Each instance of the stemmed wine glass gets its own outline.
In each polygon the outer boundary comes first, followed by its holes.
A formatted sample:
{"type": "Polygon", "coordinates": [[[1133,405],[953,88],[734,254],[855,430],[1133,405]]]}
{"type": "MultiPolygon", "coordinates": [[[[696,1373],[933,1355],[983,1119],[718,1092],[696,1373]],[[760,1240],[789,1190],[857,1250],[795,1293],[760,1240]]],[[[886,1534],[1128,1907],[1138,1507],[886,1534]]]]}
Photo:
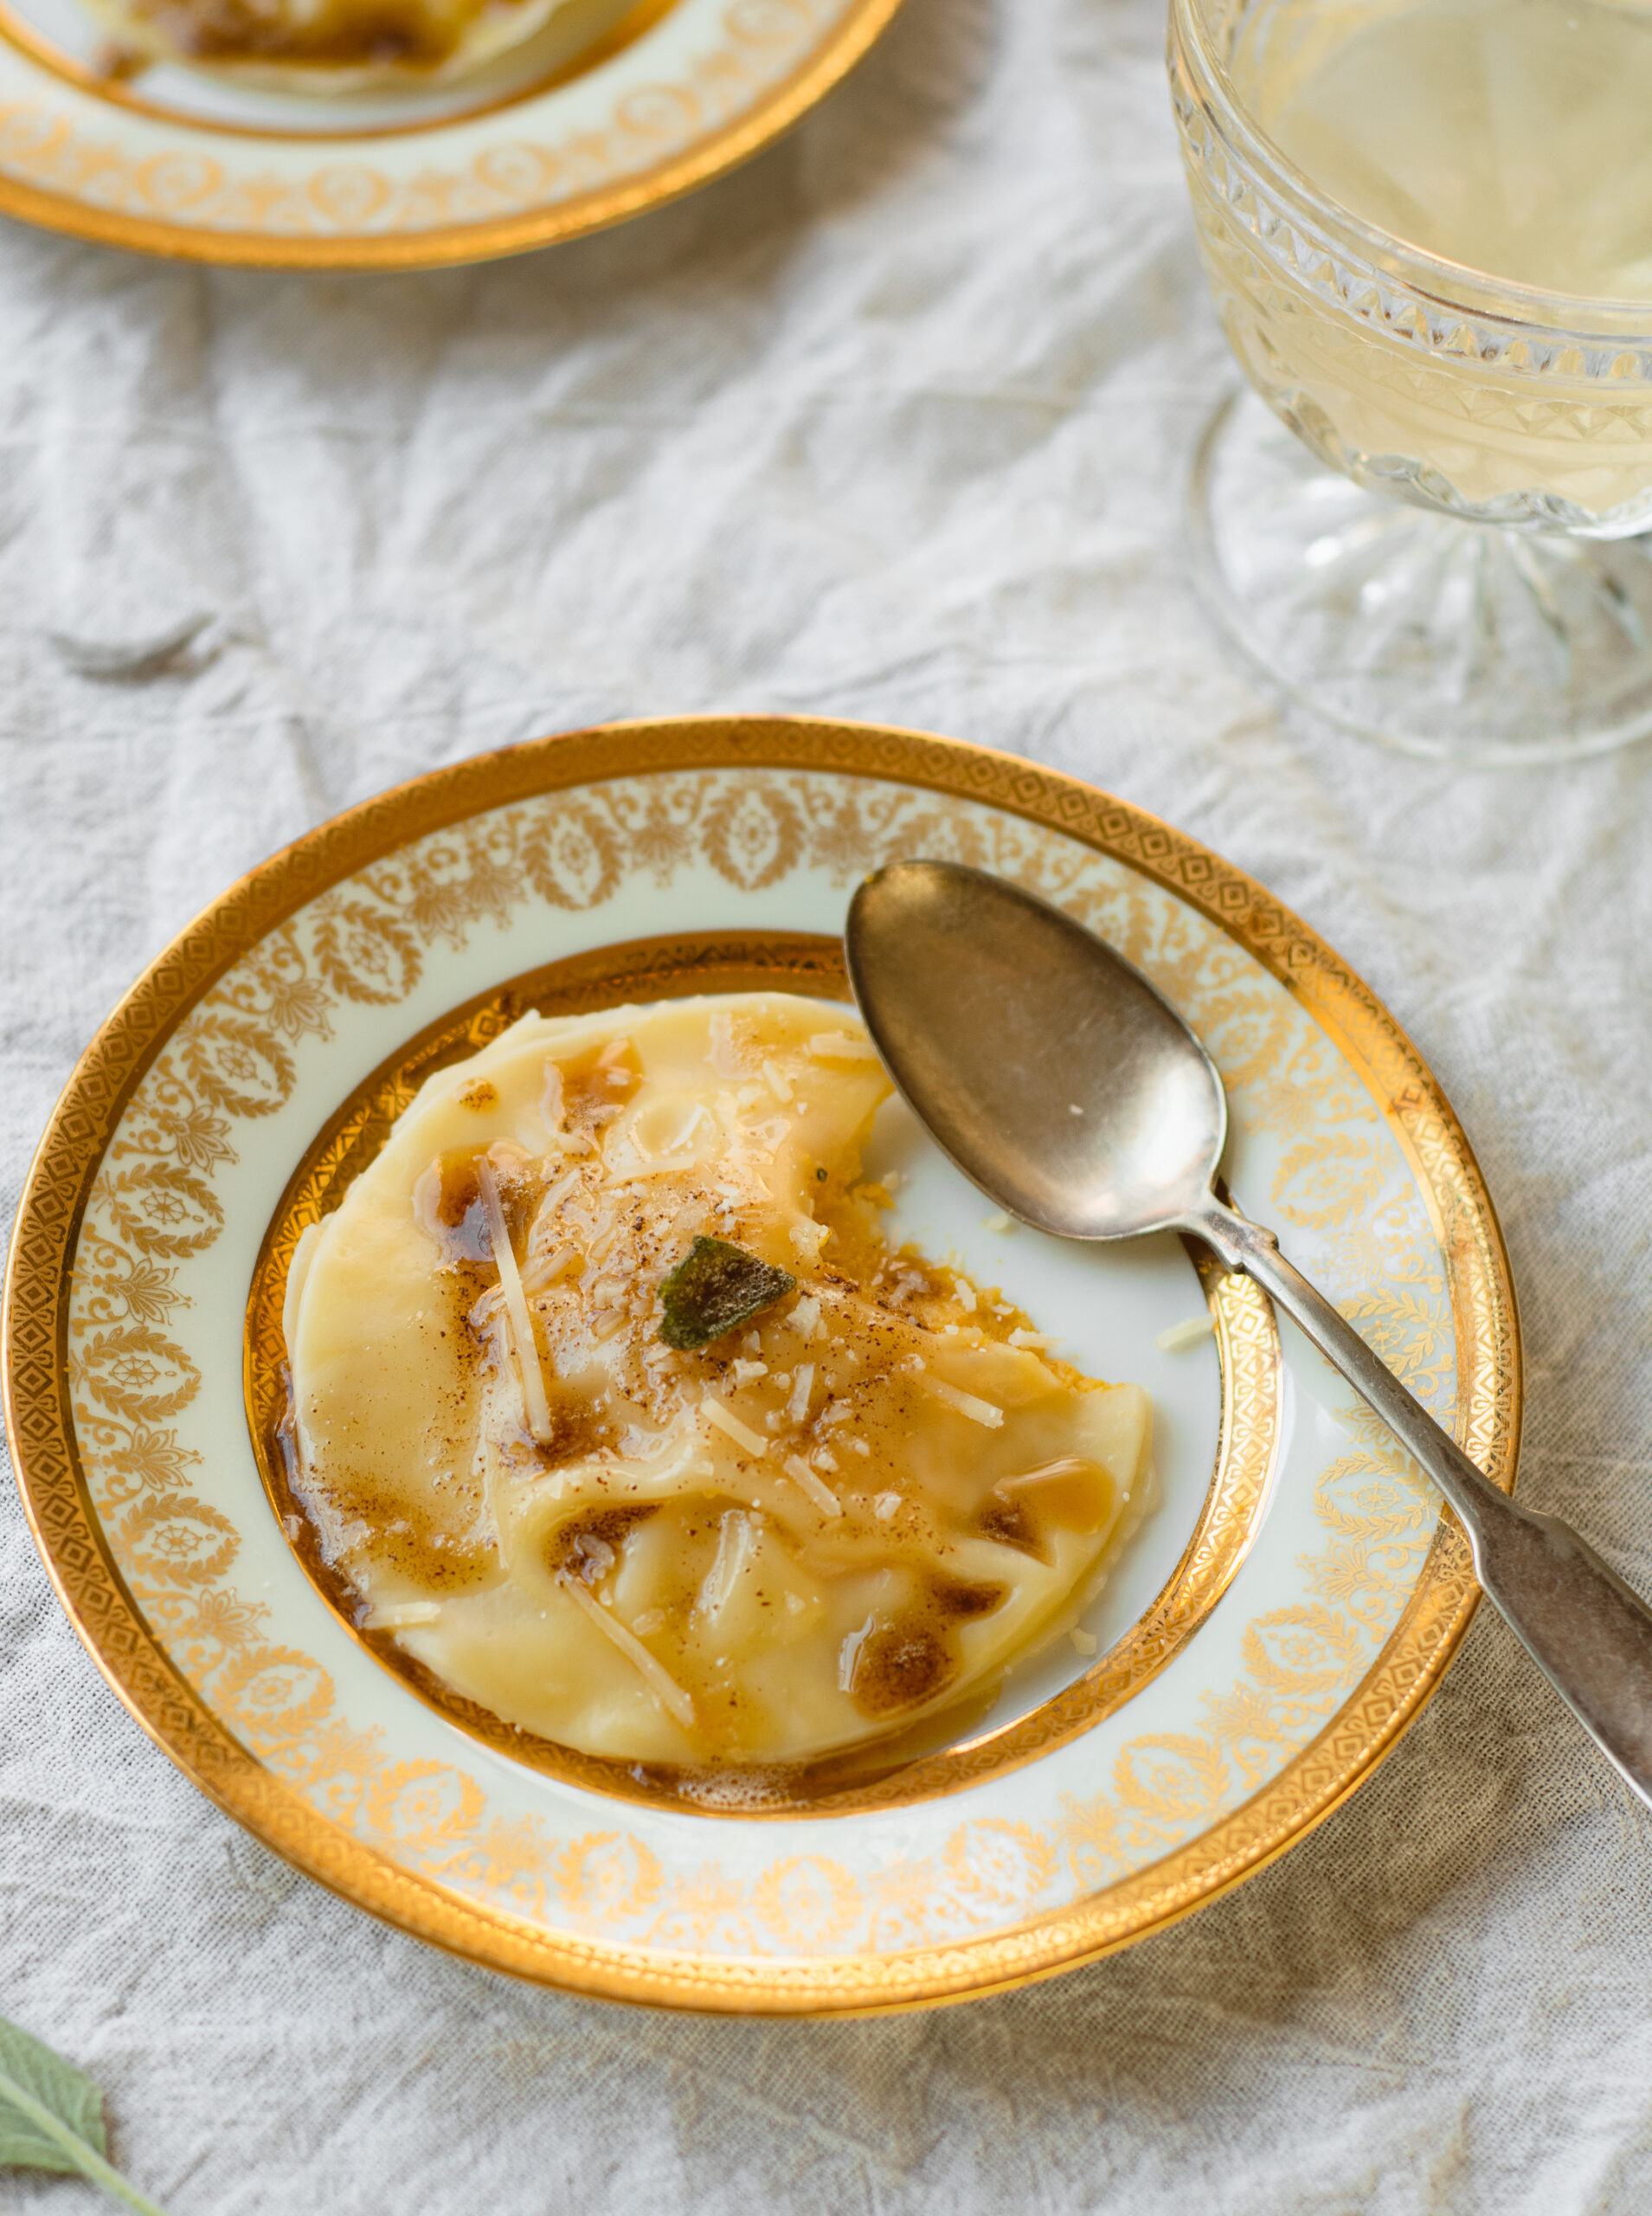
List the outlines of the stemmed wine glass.
{"type": "Polygon", "coordinates": [[[1652,731],[1652,555],[1637,536],[1652,524],[1652,7],[1638,0],[1170,0],[1169,73],[1204,262],[1229,341],[1257,396],[1225,401],[1200,442],[1191,485],[1194,543],[1201,582],[1237,644],[1285,693],[1334,725],[1416,753],[1475,764],[1558,761],[1597,752],[1652,731]]]}

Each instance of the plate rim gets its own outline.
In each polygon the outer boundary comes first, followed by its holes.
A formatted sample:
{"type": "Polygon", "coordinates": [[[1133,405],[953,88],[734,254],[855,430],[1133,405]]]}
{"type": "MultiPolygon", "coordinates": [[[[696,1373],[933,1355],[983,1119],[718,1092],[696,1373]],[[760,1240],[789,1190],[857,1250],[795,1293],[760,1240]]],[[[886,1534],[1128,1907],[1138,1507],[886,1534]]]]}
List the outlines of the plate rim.
{"type": "Polygon", "coordinates": [[[235,880],[142,970],[75,1064],[31,1163],[13,1227],[0,1331],[6,1414],[20,1494],[48,1575],[80,1638],[127,1710],[201,1790],[267,1846],[336,1892],[416,1936],[488,1966],[597,1997],[738,2013],[857,2014],[918,2007],[1012,1988],[1114,1951],[1231,1889],[1322,1822],[1383,1761],[1437,1689],[1480,1599],[1462,1528],[1443,1513],[1413,1592],[1371,1666],[1323,1729],[1270,1783],[1172,1855],[1088,1897],[993,1935],[853,1962],[659,1955],[532,1929],[400,1865],[333,1824],[259,1765],[181,1676],[148,1629],[111,1556],[80,1468],[66,1401],[69,1263],[93,1176],[125,1103],[177,1024],[248,946],[318,893],[395,847],[512,802],[605,779],[696,768],[822,769],[971,798],[1078,839],[1186,899],[1262,963],[1344,1049],[1405,1150],[1433,1219],[1451,1292],[1459,1374],[1457,1435],[1501,1486],[1514,1489],[1524,1388],[1518,1311],[1501,1228],[1471,1147],[1436,1079],[1381,1002],[1323,941],[1257,883],[1188,834],[1086,783],[1000,750],[895,726],[816,717],[690,715],[609,723],[470,757],[407,781],[318,825],[235,880]]]}
{"type": "MultiPolygon", "coordinates": [[[[841,16],[811,53],[742,114],[646,170],[577,193],[555,204],[524,213],[413,232],[308,237],[197,228],[162,217],[129,215],[54,191],[0,170],[0,214],[81,242],[200,263],[266,269],[409,272],[472,264],[521,254],[594,234],[678,200],[755,158],[800,121],[849,74],[886,29],[903,0],[849,0],[841,16]]],[[[210,138],[246,134],[190,118],[188,126],[210,138]]],[[[53,75],[27,48],[5,41],[34,69],[53,75]]],[[[352,137],[313,134],[318,152],[352,137]]]]}

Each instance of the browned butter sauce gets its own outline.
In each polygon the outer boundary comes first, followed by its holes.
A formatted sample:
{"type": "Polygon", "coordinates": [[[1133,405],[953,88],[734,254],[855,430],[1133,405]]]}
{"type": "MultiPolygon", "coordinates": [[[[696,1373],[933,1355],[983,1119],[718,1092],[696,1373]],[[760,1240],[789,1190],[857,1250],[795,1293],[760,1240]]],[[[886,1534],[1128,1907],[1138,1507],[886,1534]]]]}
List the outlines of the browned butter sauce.
{"type": "Polygon", "coordinates": [[[549,20],[562,0],[92,0],[95,10],[115,34],[107,74],[130,76],[157,58],[170,59],[282,90],[352,91],[415,81],[453,77],[526,40],[549,20]]]}

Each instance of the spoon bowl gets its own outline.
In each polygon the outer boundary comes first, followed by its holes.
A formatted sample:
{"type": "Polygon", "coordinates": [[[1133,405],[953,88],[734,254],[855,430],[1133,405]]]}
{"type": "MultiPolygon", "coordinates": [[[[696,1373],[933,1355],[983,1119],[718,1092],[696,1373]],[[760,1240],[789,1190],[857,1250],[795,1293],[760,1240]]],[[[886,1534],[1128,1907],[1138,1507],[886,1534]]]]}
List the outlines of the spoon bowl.
{"type": "Polygon", "coordinates": [[[1008,1212],[1038,1229],[1080,1240],[1115,1240],[1182,1224],[1204,1204],[1226,1139],[1226,1098],[1214,1064],[1183,1020],[1138,970],[1071,918],[984,873],[936,860],[893,863],[863,882],[852,899],[845,942],[850,977],[875,1045],[913,1108],[954,1163],[1008,1212]]]}

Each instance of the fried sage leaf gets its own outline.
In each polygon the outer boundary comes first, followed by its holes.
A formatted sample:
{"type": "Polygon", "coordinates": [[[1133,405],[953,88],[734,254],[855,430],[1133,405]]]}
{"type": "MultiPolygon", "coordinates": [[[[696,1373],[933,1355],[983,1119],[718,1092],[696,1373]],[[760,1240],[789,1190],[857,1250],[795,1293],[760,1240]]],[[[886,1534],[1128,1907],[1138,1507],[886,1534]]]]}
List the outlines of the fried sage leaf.
{"type": "Polygon", "coordinates": [[[86,2075],[22,2028],[0,2018],[0,2166],[81,2174],[116,2201],[144,2216],[164,2216],[155,2203],[138,2192],[108,2163],[100,2091],[86,2075]]]}
{"type": "Polygon", "coordinates": [[[678,1350],[699,1350],[738,1327],[794,1290],[797,1281],[790,1273],[725,1240],[697,1235],[686,1256],[661,1285],[664,1317],[658,1337],[668,1346],[678,1350]]]}

